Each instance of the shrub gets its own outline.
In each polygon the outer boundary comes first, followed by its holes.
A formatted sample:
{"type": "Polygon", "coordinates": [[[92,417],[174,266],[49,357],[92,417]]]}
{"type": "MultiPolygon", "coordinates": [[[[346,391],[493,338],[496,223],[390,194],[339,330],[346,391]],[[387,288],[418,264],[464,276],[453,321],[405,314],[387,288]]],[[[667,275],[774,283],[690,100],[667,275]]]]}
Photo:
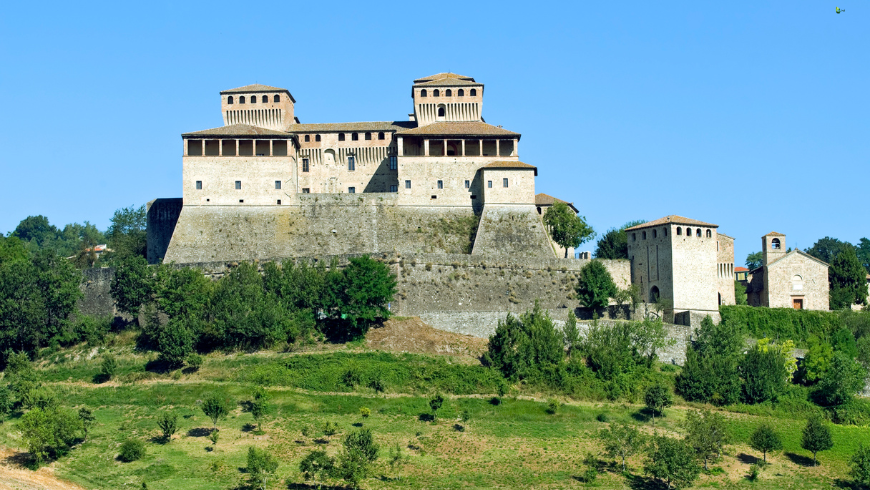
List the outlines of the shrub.
{"type": "Polygon", "coordinates": [[[547,413],[553,415],[557,413],[559,409],[560,405],[560,402],[556,399],[550,399],[547,403],[547,410],[546,408],[547,413]]]}
{"type": "Polygon", "coordinates": [[[743,391],[744,401],[749,404],[759,403],[770,400],[775,401],[779,395],[785,391],[789,377],[785,364],[787,360],[781,351],[774,349],[769,349],[765,351],[757,347],[748,350],[741,363],[741,370],[744,378],[743,391]]]}
{"type": "Polygon", "coordinates": [[[330,421],[326,421],[323,427],[323,431],[324,435],[328,436],[332,436],[336,434],[338,430],[338,426],[336,422],[330,421]]]}
{"type": "Polygon", "coordinates": [[[686,360],[682,371],[676,378],[676,389],[686,400],[711,403],[721,405],[734,403],[739,399],[741,392],[738,364],[741,357],[743,346],[742,335],[731,322],[723,322],[716,326],[708,315],[695,332],[696,341],[687,347],[686,360]]]}
{"type": "Polygon", "coordinates": [[[141,440],[135,439],[128,439],[122,443],[119,452],[118,459],[124,462],[132,462],[140,459],[144,456],[145,450],[144,444],[141,440]]]}
{"type": "Polygon", "coordinates": [[[644,394],[644,401],[647,408],[650,409],[653,414],[653,423],[654,423],[655,414],[664,415],[663,409],[673,405],[673,398],[669,388],[661,384],[656,384],[649,387],[644,394]]]}
{"type": "Polygon", "coordinates": [[[505,377],[512,379],[521,379],[531,376],[557,364],[564,358],[563,336],[555,327],[547,312],[541,309],[540,305],[536,302],[532,312],[527,311],[518,318],[508,313],[504,322],[499,321],[495,332],[490,338],[488,351],[485,355],[486,363],[503,373],[505,377]]]}
{"type": "Polygon", "coordinates": [[[359,411],[361,416],[364,418],[368,418],[370,416],[371,412],[371,410],[369,408],[365,407],[360,407],[359,411]]]}
{"type": "Polygon", "coordinates": [[[87,438],[90,427],[95,423],[95,417],[90,409],[83,407],[78,410],[78,416],[81,426],[85,441],[87,438]]]}
{"type": "Polygon", "coordinates": [[[117,368],[117,362],[115,358],[112,354],[108,353],[103,356],[101,364],[101,374],[105,380],[109,380],[116,374],[117,368]]]}
{"type": "Polygon", "coordinates": [[[339,457],[339,464],[338,473],[342,478],[353,486],[358,487],[360,482],[368,476],[372,464],[378,457],[379,445],[375,443],[370,429],[363,429],[348,434],[343,441],[343,450],[339,457]]]}
{"type": "Polygon", "coordinates": [[[865,386],[865,379],[868,371],[857,361],[842,352],[835,352],[829,367],[819,384],[819,396],[826,405],[839,405],[849,402],[855,394],[863,390],[865,386]]]}
{"type": "Polygon", "coordinates": [[[172,412],[162,412],[157,419],[158,426],[161,430],[164,441],[169,442],[172,436],[178,429],[177,422],[178,417],[176,413],[172,412]]]}
{"type": "Polygon", "coordinates": [[[70,411],[59,407],[53,407],[48,409],[34,408],[23,415],[18,424],[22,439],[32,457],[37,465],[49,458],[55,459],[68,453],[75,441],[79,432],[82,428],[80,419],[70,411]]]}
{"type": "Polygon", "coordinates": [[[325,451],[321,450],[314,450],[307,454],[300,463],[300,471],[303,475],[306,481],[314,480],[316,484],[318,478],[322,482],[334,472],[335,468],[335,460],[327,455],[325,451]]]}
{"type": "Polygon", "coordinates": [[[686,442],[664,436],[653,436],[651,443],[648,447],[647,458],[644,468],[645,472],[660,480],[664,481],[669,489],[673,485],[678,488],[690,486],[697,478],[701,469],[696,463],[694,450],[686,442]]]}
{"type": "Polygon", "coordinates": [[[609,416],[605,413],[601,413],[596,416],[596,420],[600,422],[605,423],[609,422],[609,416]]]}
{"type": "Polygon", "coordinates": [[[249,484],[253,487],[265,490],[269,479],[277,471],[278,463],[275,457],[270,453],[265,450],[254,447],[250,447],[247,456],[247,464],[246,471],[249,476],[249,484]]]}
{"type": "Polygon", "coordinates": [[[611,275],[600,261],[591,261],[580,270],[577,287],[576,285],[577,298],[582,306],[597,309],[606,308],[609,303],[609,299],[617,293],[617,288],[613,280],[611,275]]]}
{"type": "Polygon", "coordinates": [[[758,464],[752,464],[749,468],[749,472],[747,476],[750,481],[755,482],[759,478],[761,471],[762,467],[758,464]]]}
{"type": "Polygon", "coordinates": [[[444,398],[439,392],[429,400],[429,405],[432,411],[433,420],[435,419],[437,412],[442,406],[444,402],[444,398]]]}
{"type": "Polygon", "coordinates": [[[856,483],[866,486],[870,486],[870,445],[865,445],[864,443],[860,443],[857,450],[850,459],[850,475],[856,483]]]}
{"type": "Polygon", "coordinates": [[[202,356],[196,353],[191,353],[186,357],[186,362],[189,367],[195,371],[199,370],[203,364],[204,360],[202,356]]]}

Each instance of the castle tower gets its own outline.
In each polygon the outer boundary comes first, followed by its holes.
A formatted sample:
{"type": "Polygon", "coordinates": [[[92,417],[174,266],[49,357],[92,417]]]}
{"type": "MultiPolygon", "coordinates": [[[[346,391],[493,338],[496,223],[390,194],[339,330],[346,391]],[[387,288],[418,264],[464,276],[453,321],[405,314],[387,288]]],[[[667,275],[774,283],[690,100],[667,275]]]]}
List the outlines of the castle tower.
{"type": "Polygon", "coordinates": [[[785,235],[777,232],[772,232],[762,237],[762,241],[763,265],[767,265],[785,255],[786,251],[785,235]]]}
{"type": "Polygon", "coordinates": [[[295,100],[288,90],[280,88],[257,84],[253,84],[221,92],[221,107],[225,126],[242,124],[280,131],[285,131],[295,122],[294,109],[295,100]]]}
{"type": "Polygon", "coordinates": [[[475,82],[474,78],[450,73],[440,73],[435,75],[414,80],[414,84],[412,88],[412,97],[414,101],[414,111],[413,115],[419,126],[423,126],[436,122],[482,122],[482,103],[484,84],[475,82]]]}

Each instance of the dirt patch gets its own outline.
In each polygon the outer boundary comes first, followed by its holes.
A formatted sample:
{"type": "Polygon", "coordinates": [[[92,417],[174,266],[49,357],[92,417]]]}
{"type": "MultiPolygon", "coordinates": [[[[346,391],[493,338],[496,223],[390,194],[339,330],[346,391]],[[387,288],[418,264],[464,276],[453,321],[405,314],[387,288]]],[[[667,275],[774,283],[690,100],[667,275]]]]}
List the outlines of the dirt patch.
{"type": "Polygon", "coordinates": [[[50,467],[42,467],[36,471],[23,468],[20,464],[23,454],[4,448],[0,448],[0,490],[84,490],[84,488],[72,483],[57,478],[54,474],[54,469],[50,467]]]}
{"type": "Polygon", "coordinates": [[[436,329],[423,322],[419,317],[402,317],[391,319],[376,327],[370,328],[366,338],[368,348],[396,352],[403,352],[452,356],[470,363],[477,363],[479,358],[487,349],[488,340],[472,336],[454,333],[436,329]]]}

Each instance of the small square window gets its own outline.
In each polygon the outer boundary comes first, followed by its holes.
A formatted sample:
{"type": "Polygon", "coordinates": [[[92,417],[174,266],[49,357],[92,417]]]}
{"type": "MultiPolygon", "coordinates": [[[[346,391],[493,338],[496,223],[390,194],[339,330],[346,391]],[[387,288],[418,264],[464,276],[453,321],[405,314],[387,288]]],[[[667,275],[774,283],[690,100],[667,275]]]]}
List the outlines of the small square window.
{"type": "Polygon", "coordinates": [[[348,193],[354,194],[355,192],[355,187],[349,187],[348,189],[348,193]]]}
{"type": "Polygon", "coordinates": [[[359,134],[357,133],[352,133],[351,136],[353,141],[357,141],[359,138],[359,134]]]}
{"type": "Polygon", "coordinates": [[[355,171],[355,157],[353,156],[348,156],[348,170],[351,171],[355,171]]]}
{"type": "Polygon", "coordinates": [[[492,188],[492,181],[490,180],[488,181],[487,182],[487,186],[488,188],[492,188]]]}
{"type": "Polygon", "coordinates": [[[398,190],[398,186],[396,185],[390,185],[390,192],[397,192],[398,190]]]}
{"type": "Polygon", "coordinates": [[[281,185],[282,185],[281,181],[275,181],[275,188],[276,190],[280,190],[282,188],[281,185]]]}
{"type": "Polygon", "coordinates": [[[240,188],[241,190],[241,181],[235,181],[235,189],[239,190],[240,188]]]}
{"type": "Polygon", "coordinates": [[[442,180],[438,180],[437,183],[437,188],[439,189],[443,189],[443,182],[442,180]]]}
{"type": "Polygon", "coordinates": [[[309,172],[309,158],[308,160],[307,158],[302,160],[302,171],[305,172],[309,172]]]}
{"type": "Polygon", "coordinates": [[[310,188],[303,188],[302,191],[302,193],[307,194],[311,193],[310,192],[310,188]]]}
{"type": "Polygon", "coordinates": [[[345,141],[345,139],[346,137],[344,133],[339,133],[338,138],[339,141],[345,141]]]}
{"type": "Polygon", "coordinates": [[[470,182],[469,180],[465,180],[464,183],[464,185],[466,189],[470,189],[470,182]]]}
{"type": "Polygon", "coordinates": [[[201,190],[202,188],[202,181],[196,181],[195,186],[195,187],[197,190],[201,190]]]}
{"type": "Polygon", "coordinates": [[[405,180],[405,187],[406,189],[410,189],[411,187],[411,180],[405,180]]]}
{"type": "Polygon", "coordinates": [[[503,178],[503,187],[507,188],[508,186],[509,188],[509,179],[507,178],[503,178]]]}
{"type": "Polygon", "coordinates": [[[370,132],[366,132],[368,133],[365,133],[365,140],[371,140],[372,138],[372,134],[370,132]]]}
{"type": "Polygon", "coordinates": [[[304,141],[306,142],[310,142],[310,135],[305,135],[304,137],[304,141]]]}
{"type": "Polygon", "coordinates": [[[277,200],[277,205],[281,205],[281,200],[279,200],[281,199],[277,200]]]}
{"type": "Polygon", "coordinates": [[[397,156],[390,156],[389,159],[389,169],[392,170],[397,170],[397,156]]]}

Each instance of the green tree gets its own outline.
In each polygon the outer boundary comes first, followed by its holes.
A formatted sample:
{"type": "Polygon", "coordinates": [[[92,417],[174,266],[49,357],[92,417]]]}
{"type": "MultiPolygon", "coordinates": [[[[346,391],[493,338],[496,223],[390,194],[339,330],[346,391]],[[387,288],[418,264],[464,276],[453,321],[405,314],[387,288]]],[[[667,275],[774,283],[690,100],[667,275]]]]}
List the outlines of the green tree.
{"type": "Polygon", "coordinates": [[[268,393],[261,387],[257,387],[254,392],[251,399],[248,402],[248,409],[252,415],[257,425],[257,429],[261,431],[261,421],[268,408],[268,393]]]}
{"type": "Polygon", "coordinates": [[[655,415],[658,414],[664,416],[663,410],[673,404],[673,398],[669,388],[662,384],[654,384],[646,389],[644,396],[644,403],[653,415],[653,426],[655,423],[655,415]]]}
{"type": "Polygon", "coordinates": [[[802,433],[801,447],[813,453],[813,462],[815,467],[817,464],[817,452],[829,450],[833,447],[833,441],[828,426],[824,424],[818,416],[813,416],[808,421],[802,433]]]}
{"type": "Polygon", "coordinates": [[[608,457],[621,459],[623,472],[626,472],[626,459],[632,456],[641,450],[645,444],[645,439],[638,429],[630,425],[613,423],[606,429],[599,431],[598,437],[601,441],[603,445],[605,453],[608,457]]]}
{"type": "Polygon", "coordinates": [[[110,291],[118,310],[136,318],[142,305],[150,301],[155,288],[155,281],[153,272],[148,266],[146,259],[141,256],[131,256],[119,261],[115,269],[115,275],[111,285],[110,291]]]}
{"type": "Polygon", "coordinates": [[[563,336],[565,347],[569,356],[581,345],[581,337],[580,332],[577,326],[577,320],[573,311],[569,311],[565,325],[563,328],[563,336]]]}
{"type": "Polygon", "coordinates": [[[375,442],[370,429],[361,429],[361,430],[349,433],[343,440],[343,449],[339,457],[338,475],[357,489],[361,481],[367,477],[370,471],[371,466],[378,458],[379,445],[375,442]]]}
{"type": "Polygon", "coordinates": [[[757,269],[763,265],[763,253],[760,251],[748,254],[745,262],[745,266],[751,271],[757,269]]]}
{"type": "Polygon", "coordinates": [[[81,407],[78,412],[78,416],[81,426],[83,434],[83,439],[86,440],[90,429],[92,427],[96,420],[91,410],[85,407],[81,407]]]}
{"type": "Polygon", "coordinates": [[[630,334],[632,343],[639,354],[645,354],[647,367],[651,368],[656,358],[658,350],[674,344],[674,340],[668,339],[668,334],[661,319],[651,319],[647,318],[639,322],[630,322],[630,334]]]}
{"type": "Polygon", "coordinates": [[[440,393],[436,393],[429,401],[429,405],[432,412],[432,416],[434,422],[438,411],[442,406],[444,402],[444,397],[440,393]]]}
{"type": "Polygon", "coordinates": [[[138,208],[134,206],[119,209],[115,211],[106,234],[108,245],[112,252],[107,254],[107,260],[122,260],[134,256],[146,257],[147,243],[146,233],[147,219],[146,209],[143,205],[138,208]]]}
{"type": "Polygon", "coordinates": [[[600,259],[628,259],[628,249],[627,234],[624,229],[646,223],[646,220],[636,220],[629,222],[618,228],[611,228],[599,238],[596,248],[593,254],[594,257],[600,259]]]}
{"type": "Polygon", "coordinates": [[[822,341],[817,336],[811,336],[808,342],[809,348],[801,365],[799,376],[804,383],[811,384],[816,382],[823,378],[828,368],[833,357],[833,349],[831,345],[822,341]]]}
{"type": "Polygon", "coordinates": [[[563,202],[555,202],[546,212],[543,219],[544,223],[548,228],[553,241],[565,249],[565,258],[567,258],[567,248],[576,248],[594,237],[595,233],[591,226],[586,223],[585,218],[576,214],[563,202]]]}
{"type": "Polygon", "coordinates": [[[741,363],[740,368],[744,379],[743,388],[743,400],[750,405],[770,400],[774,400],[787,389],[787,384],[790,376],[786,368],[787,359],[779,349],[769,349],[765,350],[757,346],[748,350],[741,363]]]}
{"type": "Polygon", "coordinates": [[[112,379],[115,374],[117,370],[117,362],[114,356],[110,352],[103,355],[100,367],[102,378],[108,381],[112,379]]]}
{"type": "Polygon", "coordinates": [[[599,309],[608,307],[609,299],[617,293],[617,288],[610,273],[600,261],[594,260],[585,265],[580,271],[576,290],[578,299],[581,305],[590,308],[599,309]]]}
{"type": "Polygon", "coordinates": [[[684,424],[687,434],[685,441],[693,448],[697,456],[704,461],[704,469],[708,470],[708,460],[714,457],[720,457],[724,447],[729,441],[726,421],[722,415],[708,410],[701,411],[691,411],[687,413],[687,418],[684,424]]]}
{"type": "Polygon", "coordinates": [[[868,274],[870,274],[870,241],[866,238],[861,238],[859,242],[856,247],[856,253],[860,261],[865,268],[868,274]]]}
{"type": "Polygon", "coordinates": [[[866,277],[868,273],[857,257],[855,248],[846,243],[840,252],[833,259],[830,263],[829,275],[830,291],[830,303],[831,309],[848,309],[853,304],[866,304],[868,291],[866,277]]]}
{"type": "Polygon", "coordinates": [[[216,393],[211,393],[202,403],[201,408],[203,412],[213,423],[213,429],[217,431],[216,422],[226,417],[231,407],[226,397],[216,393]]]}
{"type": "Polygon", "coordinates": [[[748,298],[745,286],[739,281],[735,280],[734,283],[735,293],[735,297],[736,305],[748,305],[748,298]]]}
{"type": "Polygon", "coordinates": [[[679,488],[690,486],[697,478],[701,470],[695,461],[695,450],[684,441],[662,436],[654,435],[647,450],[647,457],[644,467],[646,473],[665,483],[668,489],[672,487],[679,488]]]}
{"type": "Polygon", "coordinates": [[[527,311],[518,317],[508,314],[504,322],[499,321],[495,332],[490,338],[488,351],[485,355],[486,363],[500,371],[504,376],[511,379],[523,379],[550,366],[556,366],[564,357],[563,339],[561,334],[555,327],[547,312],[536,303],[532,311],[527,311]]]}
{"type": "Polygon", "coordinates": [[[765,423],[759,426],[752,434],[749,442],[751,447],[756,450],[763,452],[763,460],[765,464],[767,463],[766,458],[767,453],[781,450],[783,446],[780,438],[777,432],[769,424],[765,423]]]}
{"type": "Polygon", "coordinates": [[[33,256],[33,263],[36,270],[37,285],[41,292],[45,309],[45,329],[42,337],[48,339],[69,340],[67,332],[70,326],[69,318],[77,313],[79,300],[84,296],[80,288],[82,280],[81,273],[67,260],[49,251],[41,251],[33,256]]]}
{"type": "Polygon", "coordinates": [[[248,449],[246,471],[249,476],[249,484],[255,488],[265,490],[269,480],[274,474],[278,467],[278,461],[273,455],[264,449],[259,449],[253,446],[248,449]]]}
{"type": "Polygon", "coordinates": [[[127,439],[121,444],[119,451],[118,459],[124,462],[132,462],[141,459],[145,453],[145,447],[143,442],[138,439],[127,439]]]}
{"type": "Polygon", "coordinates": [[[35,408],[26,412],[21,418],[18,424],[18,428],[29,453],[37,465],[49,459],[55,459],[67,454],[75,442],[79,433],[82,429],[81,422],[77,416],[68,410],[60,407],[46,408],[35,408]]]}
{"type": "Polygon", "coordinates": [[[842,327],[832,334],[831,343],[834,351],[841,352],[854,359],[858,354],[858,349],[856,340],[851,330],[845,327],[842,327]]]}
{"type": "Polygon", "coordinates": [[[197,321],[191,321],[190,317],[170,317],[164,326],[158,326],[154,341],[156,349],[159,354],[159,359],[165,362],[172,369],[181,367],[186,359],[193,353],[196,340],[195,333],[196,326],[190,326],[191,323],[197,324],[197,321]]]}
{"type": "Polygon", "coordinates": [[[806,253],[830,264],[833,260],[843,249],[849,243],[830,237],[825,237],[818,240],[813,246],[806,250],[806,253]]]}
{"type": "Polygon", "coordinates": [[[158,415],[157,422],[158,427],[161,429],[164,442],[170,442],[173,434],[177,431],[178,427],[177,421],[178,417],[176,413],[167,411],[163,411],[158,415]]]}
{"type": "Polygon", "coordinates": [[[55,226],[50,224],[49,219],[41,214],[36,216],[29,216],[20,222],[16,227],[11,236],[15,237],[25,242],[33,242],[36,246],[40,248],[48,244],[57,238],[59,231],[55,226]]]}
{"type": "Polygon", "coordinates": [[[4,364],[9,352],[22,352],[35,354],[40,345],[47,319],[45,302],[37,280],[37,271],[30,261],[16,260],[0,264],[0,350],[3,354],[4,364]]]}
{"type": "Polygon", "coordinates": [[[300,463],[300,471],[303,475],[306,481],[312,480],[320,487],[323,481],[325,480],[335,472],[335,460],[327,455],[325,451],[321,450],[314,450],[307,454],[300,463]]]}
{"type": "Polygon", "coordinates": [[[686,400],[712,403],[722,405],[737,402],[741,393],[741,384],[739,374],[739,364],[743,348],[743,338],[738,328],[727,323],[714,324],[709,315],[701,322],[701,326],[695,332],[695,341],[687,347],[685,364],[682,371],[676,378],[676,389],[686,400]]]}
{"type": "Polygon", "coordinates": [[[347,317],[359,334],[365,334],[372,323],[379,319],[387,319],[391,316],[388,304],[392,301],[396,291],[396,275],[391,273],[387,265],[368,256],[350,258],[348,266],[344,269],[345,282],[344,299],[341,313],[347,317]]]}
{"type": "Polygon", "coordinates": [[[870,487],[870,445],[865,445],[864,443],[860,443],[857,450],[850,459],[850,475],[855,482],[866,487],[870,487]]]}
{"type": "Polygon", "coordinates": [[[864,389],[867,371],[861,363],[841,352],[835,352],[829,367],[819,383],[819,394],[822,401],[829,406],[841,405],[851,400],[855,394],[864,389]]]}
{"type": "Polygon", "coordinates": [[[15,236],[5,237],[0,233],[0,266],[5,262],[20,261],[27,261],[29,258],[29,254],[21,240],[15,236]]]}

